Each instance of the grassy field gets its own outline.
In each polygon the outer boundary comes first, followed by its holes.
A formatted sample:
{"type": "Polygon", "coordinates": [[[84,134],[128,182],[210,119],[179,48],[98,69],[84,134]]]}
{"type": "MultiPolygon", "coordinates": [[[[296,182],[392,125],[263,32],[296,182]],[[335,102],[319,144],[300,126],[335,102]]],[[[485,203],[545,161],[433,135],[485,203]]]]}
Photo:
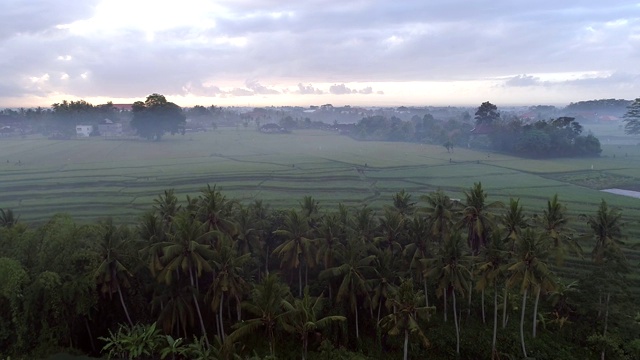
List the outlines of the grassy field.
{"type": "MultiPolygon", "coordinates": [[[[330,209],[341,203],[352,206],[367,204],[378,209],[391,202],[392,195],[404,188],[415,198],[432,191],[443,188],[452,198],[463,198],[464,191],[480,180],[492,199],[508,202],[510,197],[519,198],[528,213],[540,212],[550,197],[557,193],[574,220],[571,226],[579,231],[587,230],[580,214],[594,214],[601,199],[622,210],[630,243],[640,243],[640,200],[598,191],[610,187],[640,190],[640,148],[623,135],[625,143],[603,141],[603,153],[600,158],[536,160],[456,148],[451,154],[442,146],[384,142],[358,142],[347,137],[321,131],[298,131],[292,134],[262,134],[252,130],[222,129],[214,132],[169,136],[158,143],[132,139],[108,140],[98,138],[71,140],[49,140],[42,138],[16,139],[0,139],[0,208],[13,208],[26,222],[41,223],[57,212],[68,212],[81,222],[108,216],[122,222],[135,222],[139,214],[151,207],[153,199],[164,190],[172,188],[183,198],[188,194],[195,195],[207,184],[216,185],[228,196],[246,202],[261,198],[276,208],[293,208],[307,194],[320,201],[321,208],[330,209]]],[[[587,264],[587,260],[567,259],[571,266],[558,270],[570,278],[587,264]]],[[[626,253],[635,268],[640,261],[640,251],[628,249],[626,253]]],[[[637,272],[630,278],[638,284],[634,288],[640,292],[640,276],[637,272]]],[[[609,136],[617,138],[622,136],[613,132],[609,136]]],[[[593,246],[585,242],[585,250],[593,246]]]]}
{"type": "Polygon", "coordinates": [[[462,197],[463,190],[480,181],[494,199],[508,201],[509,197],[520,197],[527,210],[541,209],[549,197],[557,193],[573,215],[594,211],[601,198],[625,210],[625,218],[632,220],[640,216],[640,200],[601,192],[597,190],[613,187],[637,190],[640,186],[640,147],[633,145],[605,145],[601,158],[536,160],[462,149],[449,153],[443,146],[382,142],[360,142],[331,133],[316,131],[299,131],[293,134],[270,135],[248,130],[223,129],[213,132],[167,137],[161,141],[85,139],[71,140],[49,140],[42,138],[0,140],[0,208],[13,208],[25,220],[40,222],[57,212],[68,212],[80,221],[110,215],[117,219],[131,221],[142,211],[150,207],[152,199],[165,189],[174,188],[177,193],[194,195],[206,184],[217,185],[228,196],[246,201],[263,199],[276,207],[292,207],[305,195],[313,195],[325,207],[331,207],[340,202],[350,205],[370,204],[377,208],[389,202],[393,194],[403,188],[416,196],[441,188],[453,197],[462,197]]]}

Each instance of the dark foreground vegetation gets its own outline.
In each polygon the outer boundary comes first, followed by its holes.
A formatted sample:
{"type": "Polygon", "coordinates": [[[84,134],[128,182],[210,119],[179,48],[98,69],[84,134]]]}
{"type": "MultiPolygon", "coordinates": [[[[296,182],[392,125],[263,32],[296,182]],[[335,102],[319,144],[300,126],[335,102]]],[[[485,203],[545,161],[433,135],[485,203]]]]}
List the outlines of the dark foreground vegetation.
{"type": "Polygon", "coordinates": [[[458,201],[439,191],[420,196],[419,202],[402,190],[379,215],[369,207],[324,209],[311,197],[303,197],[299,208],[286,211],[272,210],[260,200],[244,206],[207,185],[198,197],[179,200],[172,190],[162,193],[135,226],[118,225],[109,220],[79,225],[66,215],[57,215],[40,227],[28,227],[10,209],[0,212],[0,358],[36,358],[63,350],[117,358],[160,359],[357,359],[374,358],[487,359],[491,358],[582,359],[588,358],[633,359],[640,358],[640,333],[637,300],[630,295],[626,278],[631,268],[622,251],[624,235],[619,213],[605,202],[584,217],[571,219],[556,195],[536,214],[525,214],[516,198],[505,204],[490,201],[479,182],[458,201]],[[583,256],[592,260],[579,276],[559,276],[575,272],[564,268],[566,258],[583,256]],[[579,224],[589,231],[579,233],[571,227],[579,224]]]}

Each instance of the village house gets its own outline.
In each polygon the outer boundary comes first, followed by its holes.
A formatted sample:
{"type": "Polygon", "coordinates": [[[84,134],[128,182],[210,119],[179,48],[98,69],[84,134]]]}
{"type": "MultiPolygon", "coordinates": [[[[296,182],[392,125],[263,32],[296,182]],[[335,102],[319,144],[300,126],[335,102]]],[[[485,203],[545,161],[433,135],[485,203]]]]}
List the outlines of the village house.
{"type": "Polygon", "coordinates": [[[91,125],[76,125],[76,136],[79,137],[89,137],[91,133],[93,130],[93,126],[91,125]]]}
{"type": "Polygon", "coordinates": [[[123,132],[123,128],[121,123],[115,123],[109,119],[103,119],[98,126],[98,131],[100,135],[105,136],[121,136],[123,132]]]}

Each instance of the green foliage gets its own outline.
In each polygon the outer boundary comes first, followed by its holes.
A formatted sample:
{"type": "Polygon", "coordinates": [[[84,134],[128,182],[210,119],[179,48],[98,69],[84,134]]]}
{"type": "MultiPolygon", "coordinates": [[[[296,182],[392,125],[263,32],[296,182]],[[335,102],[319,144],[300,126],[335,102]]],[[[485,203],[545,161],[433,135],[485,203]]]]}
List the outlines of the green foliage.
{"type": "Polygon", "coordinates": [[[623,117],[623,121],[625,122],[625,133],[630,134],[640,134],[640,98],[636,98],[632,103],[628,105],[627,110],[623,117]]]}
{"type": "Polygon", "coordinates": [[[544,158],[561,157],[594,156],[598,156],[602,151],[599,140],[591,134],[582,135],[582,126],[573,117],[560,117],[552,120],[541,120],[528,124],[524,124],[519,120],[512,120],[508,122],[494,123],[488,137],[491,139],[492,148],[498,151],[530,157],[544,158]]]}
{"type": "Polygon", "coordinates": [[[497,109],[497,106],[487,101],[482,103],[478,108],[475,113],[475,118],[476,126],[481,125],[491,126],[495,122],[500,119],[500,114],[497,109]]]}
{"type": "Polygon", "coordinates": [[[171,102],[168,102],[164,96],[155,93],[148,96],[144,102],[138,101],[134,103],[132,108],[133,114],[133,118],[130,124],[132,128],[136,130],[137,134],[142,137],[149,140],[160,140],[163,135],[168,132],[173,135],[180,133],[184,134],[186,121],[186,118],[179,106],[171,102]]]}

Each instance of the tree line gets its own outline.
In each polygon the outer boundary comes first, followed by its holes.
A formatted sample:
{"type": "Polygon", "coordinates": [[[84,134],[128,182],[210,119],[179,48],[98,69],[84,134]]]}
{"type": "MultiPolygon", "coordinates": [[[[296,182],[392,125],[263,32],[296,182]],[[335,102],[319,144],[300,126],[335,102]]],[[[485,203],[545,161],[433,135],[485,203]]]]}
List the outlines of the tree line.
{"type": "Polygon", "coordinates": [[[497,358],[530,356],[542,359],[602,357],[609,359],[639,358],[640,352],[637,305],[628,290],[630,266],[623,253],[621,213],[603,201],[593,213],[571,219],[557,195],[548,200],[547,206],[534,214],[526,214],[517,198],[507,204],[491,201],[480,183],[475,183],[458,201],[440,190],[419,196],[418,202],[406,191],[397,193],[379,213],[368,206],[323,209],[314,197],[304,196],[298,208],[276,211],[260,200],[245,205],[226,197],[215,187],[206,186],[199,195],[180,201],[172,189],[159,194],[150,208],[134,225],[119,225],[108,219],[86,224],[75,223],[68,215],[57,215],[41,226],[29,227],[10,210],[0,211],[0,357],[40,357],[66,348],[111,358],[162,359],[300,358],[304,359],[401,358],[497,358]],[[568,256],[592,259],[578,274],[564,267],[568,256]],[[582,223],[587,231],[577,232],[571,225],[582,223]]]}

